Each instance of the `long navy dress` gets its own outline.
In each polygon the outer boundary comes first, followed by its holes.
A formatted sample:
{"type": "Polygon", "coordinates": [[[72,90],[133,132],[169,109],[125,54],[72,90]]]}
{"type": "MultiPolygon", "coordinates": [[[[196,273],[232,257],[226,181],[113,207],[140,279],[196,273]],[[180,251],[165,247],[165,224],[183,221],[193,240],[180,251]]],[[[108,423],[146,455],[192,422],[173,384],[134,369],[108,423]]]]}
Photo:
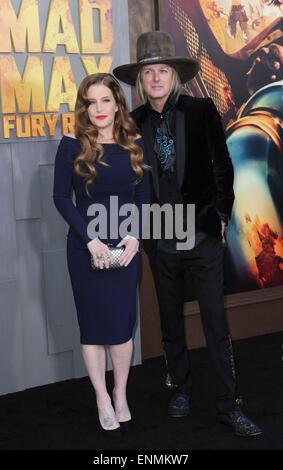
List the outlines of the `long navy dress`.
{"type": "MultiPolygon", "coordinates": [[[[81,147],[78,140],[64,135],[59,145],[55,161],[54,188],[53,195],[55,206],[70,226],[67,237],[67,262],[74,296],[81,336],[81,344],[109,345],[120,344],[128,341],[132,336],[136,318],[136,291],[138,280],[140,257],[139,251],[134,257],[128,266],[114,271],[97,271],[92,269],[90,261],[90,253],[86,245],[90,240],[87,231],[87,226],[92,217],[87,216],[88,207],[92,204],[98,203],[104,206],[107,212],[107,220],[109,221],[110,196],[118,196],[118,209],[125,203],[134,203],[139,209],[142,204],[148,204],[150,199],[149,174],[145,170],[143,179],[135,186],[136,174],[131,168],[129,152],[117,144],[103,144],[105,152],[103,159],[109,166],[96,165],[97,177],[94,183],[88,187],[91,198],[87,194],[85,188],[85,180],[74,171],[73,164],[74,160],[81,152],[81,147]],[[72,200],[73,190],[75,194],[75,205],[72,200]]],[[[114,246],[119,243],[121,237],[110,238],[111,234],[107,234],[107,238],[99,238],[105,243],[110,243],[114,246]]],[[[135,141],[144,151],[144,145],[141,138],[135,141]]],[[[119,223],[128,217],[118,215],[119,223]]]]}

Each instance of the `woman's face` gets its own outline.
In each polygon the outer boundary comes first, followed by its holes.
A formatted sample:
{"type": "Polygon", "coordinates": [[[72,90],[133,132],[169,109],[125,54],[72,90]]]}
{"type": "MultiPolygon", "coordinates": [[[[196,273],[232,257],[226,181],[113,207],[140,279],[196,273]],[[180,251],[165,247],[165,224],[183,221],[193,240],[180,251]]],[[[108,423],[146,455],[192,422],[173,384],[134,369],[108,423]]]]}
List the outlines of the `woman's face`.
{"type": "Polygon", "coordinates": [[[112,135],[114,122],[115,118],[115,113],[118,109],[118,108],[111,90],[106,86],[102,84],[94,84],[96,85],[91,85],[87,91],[87,96],[90,103],[87,111],[91,122],[99,131],[104,129],[104,136],[109,129],[109,135],[112,135]]]}

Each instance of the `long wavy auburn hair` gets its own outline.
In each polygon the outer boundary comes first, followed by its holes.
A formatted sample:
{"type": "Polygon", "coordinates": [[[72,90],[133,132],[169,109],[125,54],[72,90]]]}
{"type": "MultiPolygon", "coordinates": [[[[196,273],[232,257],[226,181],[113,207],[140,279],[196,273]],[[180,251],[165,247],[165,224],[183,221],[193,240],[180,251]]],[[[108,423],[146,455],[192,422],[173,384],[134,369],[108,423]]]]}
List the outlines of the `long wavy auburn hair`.
{"type": "Polygon", "coordinates": [[[129,150],[130,156],[131,166],[137,177],[136,184],[142,179],[144,170],[148,170],[152,168],[144,163],[142,148],[135,143],[138,133],[135,123],[129,115],[124,94],[117,80],[111,74],[105,73],[98,73],[87,76],[83,79],[78,90],[77,98],[75,108],[75,135],[81,144],[82,152],[74,161],[74,168],[77,174],[85,178],[85,190],[90,197],[88,186],[95,182],[97,174],[96,164],[100,164],[106,166],[110,166],[103,160],[104,150],[103,145],[97,142],[98,134],[98,129],[91,122],[87,112],[88,108],[91,103],[87,96],[87,92],[90,86],[100,84],[104,85],[110,89],[118,108],[115,115],[113,134],[116,143],[125,149],[129,150]]]}

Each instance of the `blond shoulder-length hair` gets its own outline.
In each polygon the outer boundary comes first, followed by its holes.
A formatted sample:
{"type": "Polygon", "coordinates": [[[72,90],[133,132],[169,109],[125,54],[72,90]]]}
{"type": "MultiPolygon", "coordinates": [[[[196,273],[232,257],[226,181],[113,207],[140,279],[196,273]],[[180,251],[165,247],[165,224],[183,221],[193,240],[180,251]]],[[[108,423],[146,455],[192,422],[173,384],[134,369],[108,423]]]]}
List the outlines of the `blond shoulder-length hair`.
{"type": "Polygon", "coordinates": [[[104,153],[103,145],[97,142],[98,134],[98,130],[95,125],[91,122],[87,111],[90,104],[87,94],[89,87],[93,85],[103,84],[111,90],[118,109],[115,114],[113,134],[116,143],[125,149],[129,150],[130,156],[131,166],[137,177],[136,184],[142,179],[144,170],[148,170],[151,168],[144,163],[142,148],[135,142],[138,132],[134,122],[128,113],[125,96],[119,83],[111,74],[105,73],[96,73],[88,76],[84,78],[79,87],[75,107],[75,135],[81,145],[82,153],[74,160],[74,170],[81,176],[85,178],[85,188],[88,195],[90,196],[88,188],[95,180],[97,176],[96,164],[100,164],[106,166],[110,166],[102,160],[104,153]],[[83,170],[82,167],[87,168],[87,172],[83,170]]]}
{"type": "MultiPolygon", "coordinates": [[[[170,66],[172,70],[172,81],[170,93],[171,94],[175,96],[175,100],[177,101],[181,93],[182,89],[182,85],[179,76],[177,72],[174,68],[170,66]]],[[[142,83],[142,78],[141,76],[143,68],[141,68],[138,73],[136,81],[136,91],[142,102],[145,103],[147,100],[147,96],[143,88],[142,83]]]]}

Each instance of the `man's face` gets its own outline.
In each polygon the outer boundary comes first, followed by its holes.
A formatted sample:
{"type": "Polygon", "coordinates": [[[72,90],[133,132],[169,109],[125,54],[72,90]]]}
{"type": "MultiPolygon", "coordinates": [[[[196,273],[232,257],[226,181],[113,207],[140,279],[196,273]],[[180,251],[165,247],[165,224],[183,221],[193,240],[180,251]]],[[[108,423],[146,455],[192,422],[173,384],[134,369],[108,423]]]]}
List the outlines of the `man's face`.
{"type": "Polygon", "coordinates": [[[163,64],[154,64],[152,65],[144,66],[141,71],[141,83],[144,91],[150,100],[162,100],[166,101],[171,92],[173,77],[173,69],[169,65],[163,64]]]}

